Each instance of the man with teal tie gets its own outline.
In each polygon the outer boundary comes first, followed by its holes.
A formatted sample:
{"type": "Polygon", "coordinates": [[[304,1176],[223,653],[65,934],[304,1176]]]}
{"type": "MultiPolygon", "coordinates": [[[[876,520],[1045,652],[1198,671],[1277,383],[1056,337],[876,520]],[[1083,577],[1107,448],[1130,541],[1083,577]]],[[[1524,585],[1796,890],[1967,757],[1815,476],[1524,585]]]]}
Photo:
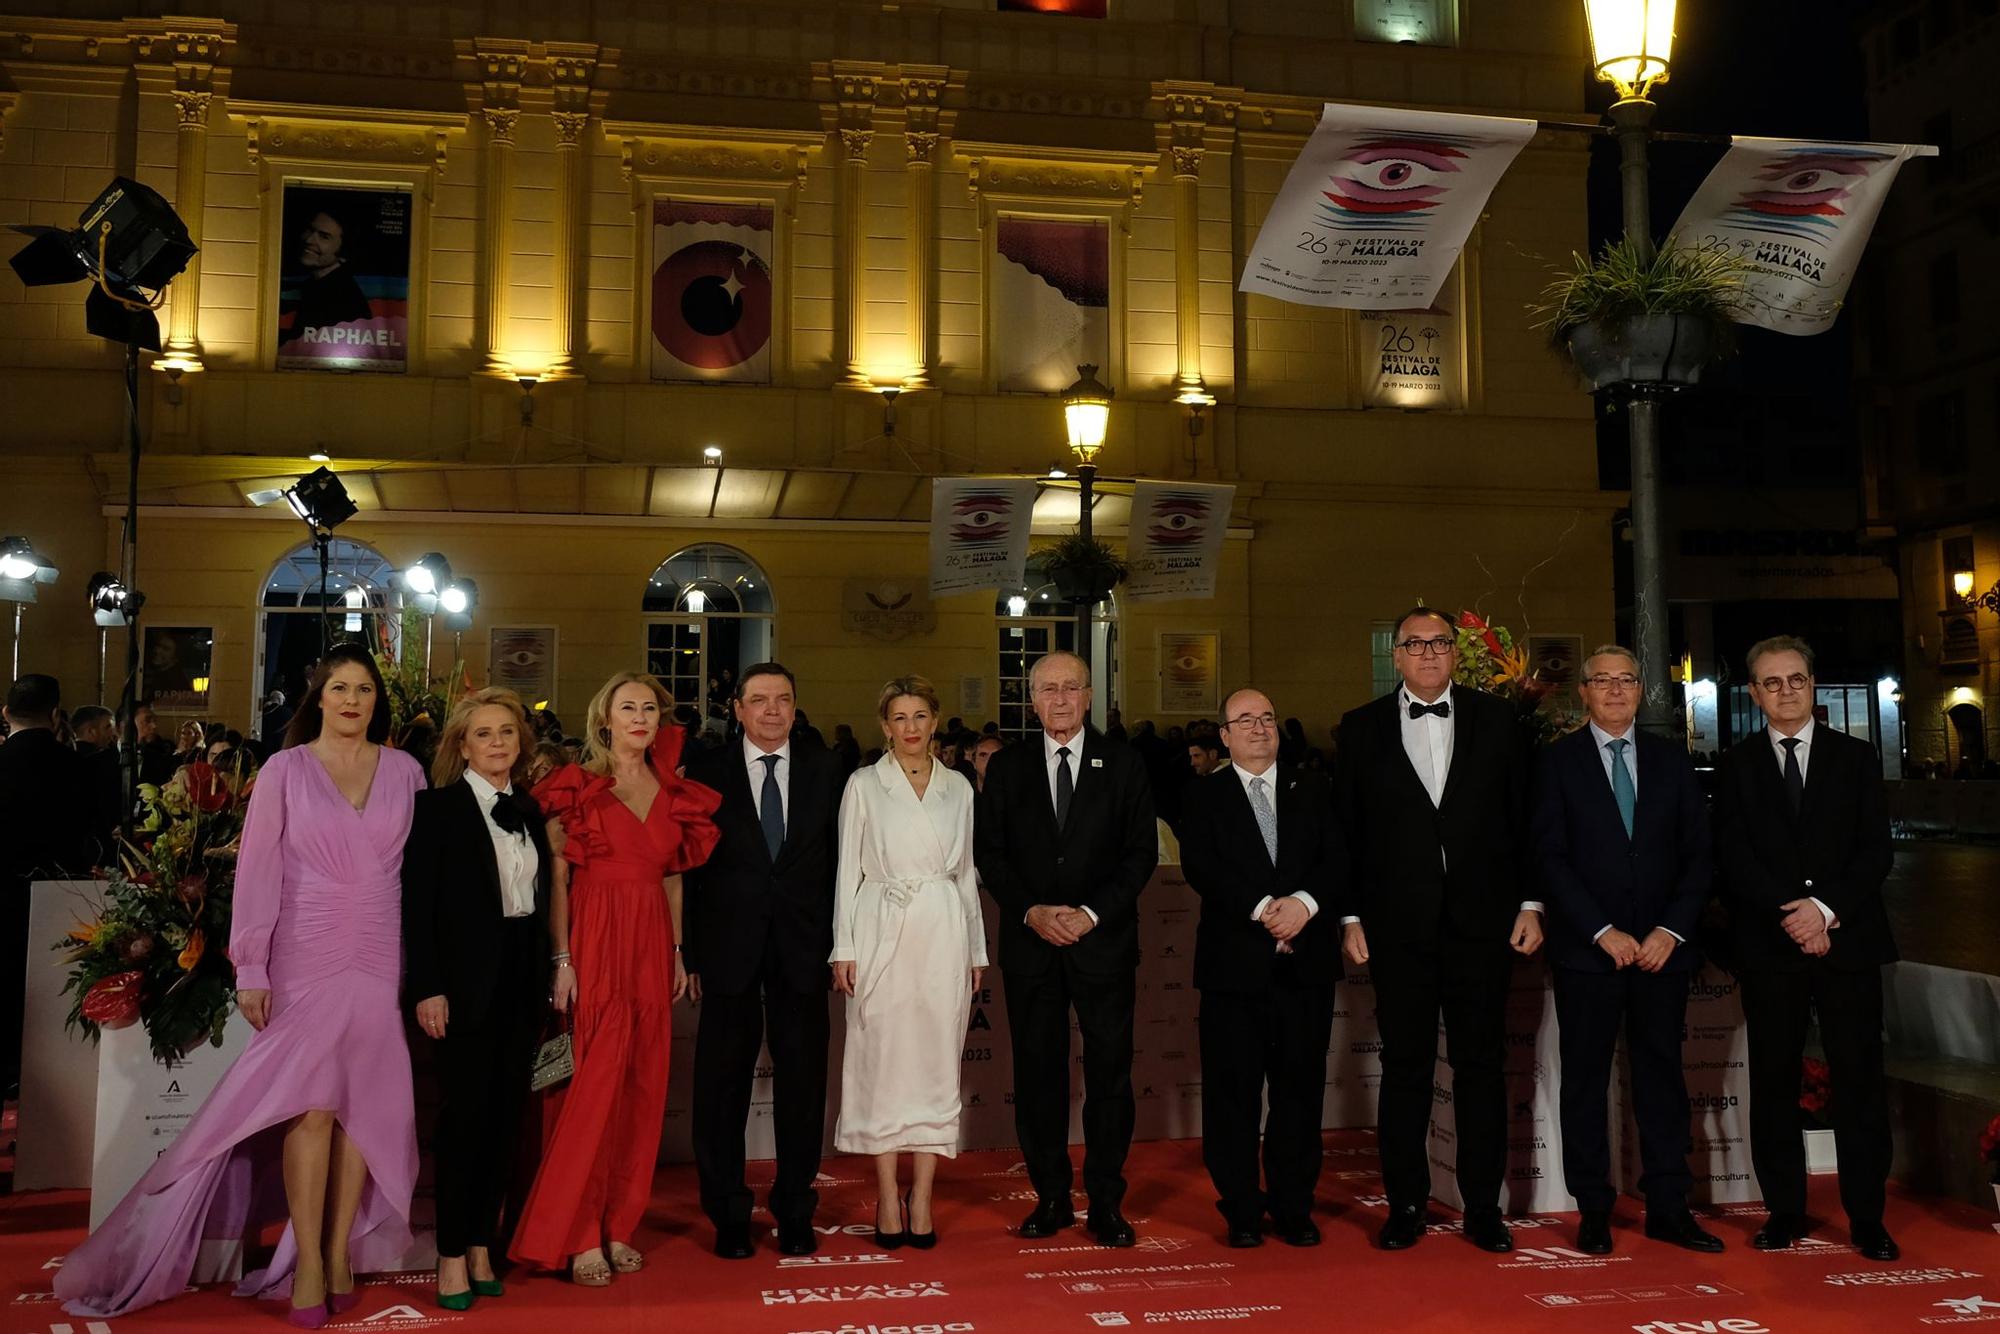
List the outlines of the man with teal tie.
{"type": "Polygon", "coordinates": [[[1586,658],[1580,692],[1590,723],[1547,747],[1540,757],[1533,818],[1537,887],[1549,904],[1547,936],[1560,1032],[1560,1112],[1565,1181],[1581,1212],[1577,1249],[1596,1256],[1613,1250],[1607,1092],[1621,1029],[1626,1039],[1640,1140],[1646,1235],[1699,1252],[1721,1251],[1723,1243],[1700,1227],[1687,1208],[1689,1113],[1681,1050],[1689,976],[1700,960],[1691,938],[1710,889],[1712,857],[1706,804],[1684,747],[1672,739],[1641,733],[1634,723],[1642,687],[1634,654],[1607,644],[1586,658]]]}

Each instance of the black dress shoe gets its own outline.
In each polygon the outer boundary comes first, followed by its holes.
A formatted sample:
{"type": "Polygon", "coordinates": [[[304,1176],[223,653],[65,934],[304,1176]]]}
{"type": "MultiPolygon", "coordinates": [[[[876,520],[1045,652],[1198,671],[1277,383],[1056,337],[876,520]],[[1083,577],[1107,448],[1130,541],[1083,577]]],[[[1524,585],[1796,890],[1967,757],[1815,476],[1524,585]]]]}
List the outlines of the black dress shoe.
{"type": "Polygon", "coordinates": [[[1466,1237],[1475,1245],[1485,1251],[1498,1254],[1511,1253],[1514,1248],[1513,1240],[1500,1215],[1496,1212],[1482,1213],[1465,1218],[1464,1229],[1466,1237]]]}
{"type": "Polygon", "coordinates": [[[1806,1236],[1810,1229],[1805,1219],[1790,1215],[1772,1214],[1753,1236],[1750,1246],[1759,1251],[1771,1251],[1788,1249],[1796,1241],[1806,1236]]]}
{"type": "Polygon", "coordinates": [[[749,1227],[743,1223],[717,1226],[715,1253],[724,1259],[743,1259],[751,1257],[754,1251],[749,1227]]]}
{"type": "Polygon", "coordinates": [[[1226,1233],[1226,1243],[1230,1248],[1243,1249],[1259,1247],[1263,1242],[1263,1238],[1260,1221],[1233,1221],[1228,1223],[1226,1233]]]}
{"type": "Polygon", "coordinates": [[[1115,1248],[1130,1248],[1136,1244],[1136,1235],[1130,1224],[1116,1208],[1093,1211],[1088,1220],[1088,1226],[1100,1246],[1115,1248]]]}
{"type": "Polygon", "coordinates": [[[1613,1240],[1610,1227],[1609,1211],[1599,1210],[1587,1210],[1582,1212],[1577,1234],[1577,1249],[1587,1255],[1607,1255],[1613,1252],[1613,1240]]]}
{"type": "Polygon", "coordinates": [[[1861,1255],[1871,1260],[1881,1262],[1892,1262],[1900,1258],[1900,1248],[1883,1226],[1878,1224],[1855,1224],[1851,1226],[1851,1238],[1861,1255]]]}
{"type": "Polygon", "coordinates": [[[1074,1225],[1075,1219],[1073,1210],[1069,1205],[1043,1199],[1019,1226],[1016,1234],[1025,1239],[1042,1239],[1056,1236],[1061,1231],[1074,1225]]]}
{"type": "Polygon", "coordinates": [[[1309,1247],[1319,1245],[1322,1239],[1319,1229],[1309,1218],[1285,1220],[1274,1220],[1274,1230],[1279,1239],[1288,1245],[1296,1247],[1309,1247]]]}
{"type": "Polygon", "coordinates": [[[903,1202],[905,1226],[904,1238],[907,1244],[915,1249],[928,1250],[936,1246],[938,1238],[933,1219],[933,1227],[930,1231],[919,1233],[909,1227],[909,1197],[905,1196],[903,1202]]]}
{"type": "Polygon", "coordinates": [[[1704,1230],[1690,1212],[1683,1209],[1656,1217],[1649,1211],[1645,1223],[1645,1235],[1649,1238],[1666,1242],[1695,1252],[1715,1254],[1726,1249],[1722,1240],[1704,1230]]]}
{"type": "Polygon", "coordinates": [[[778,1231],[779,1251],[786,1256],[806,1256],[814,1254],[818,1248],[817,1234],[808,1222],[795,1223],[780,1223],[778,1231]]]}
{"type": "Polygon", "coordinates": [[[1413,1247],[1426,1229],[1426,1211],[1422,1205],[1392,1207],[1390,1216],[1378,1233],[1377,1244],[1383,1250],[1399,1250],[1413,1247]]]}

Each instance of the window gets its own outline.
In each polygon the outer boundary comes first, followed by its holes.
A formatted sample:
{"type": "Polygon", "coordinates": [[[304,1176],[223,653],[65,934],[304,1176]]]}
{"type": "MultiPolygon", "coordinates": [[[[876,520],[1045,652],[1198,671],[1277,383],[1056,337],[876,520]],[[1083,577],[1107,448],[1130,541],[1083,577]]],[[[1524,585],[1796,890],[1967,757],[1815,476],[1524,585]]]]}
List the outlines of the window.
{"type": "Polygon", "coordinates": [[[729,703],[744,667],[771,660],[774,653],[774,606],[768,578],[747,555],[720,544],[702,544],[682,550],[658,566],[650,577],[643,598],[646,669],[663,683],[677,705],[692,711],[695,717],[717,722],[726,732],[731,718],[729,703]]]}
{"type": "Polygon", "coordinates": [[[1386,43],[1447,46],[1456,44],[1456,0],[1354,0],[1354,29],[1357,40],[1386,43]]]}
{"type": "Polygon", "coordinates": [[[1946,252],[1933,258],[1928,273],[1932,319],[1937,324],[1955,324],[1961,318],[1961,293],[1959,267],[1956,252],[1946,252]]]}
{"type": "Polygon", "coordinates": [[[1966,472],[1967,460],[1962,394],[1957,389],[1929,396],[1918,404],[1916,415],[1916,449],[1919,466],[1925,472],[1939,476],[1951,476],[1966,472]]]}
{"type": "MultiPolygon", "coordinates": [[[[1036,660],[1055,650],[1075,652],[1077,619],[1073,605],[1061,600],[1054,584],[1048,580],[1037,557],[1029,560],[1023,587],[1001,591],[996,601],[998,702],[997,720],[1003,736],[1009,740],[1035,735],[1040,726],[1033,709],[1028,677],[1036,660]]],[[[1093,622],[1092,645],[1092,724],[1102,728],[1108,709],[1119,706],[1116,691],[1118,639],[1115,602],[1099,603],[1093,622]]]]}
{"type": "Polygon", "coordinates": [[[1379,620],[1373,624],[1370,633],[1371,675],[1371,698],[1378,698],[1395,690],[1400,678],[1393,659],[1393,645],[1396,623],[1379,620]]]}
{"type": "MultiPolygon", "coordinates": [[[[276,718],[286,717],[303,693],[310,668],[320,657],[320,565],[317,547],[306,542],[282,556],[264,583],[260,597],[258,699],[253,705],[259,737],[271,741],[264,728],[276,718]],[[262,705],[275,690],[285,696],[285,706],[266,710],[262,705]]],[[[359,542],[336,538],[328,546],[325,587],[328,614],[327,641],[357,640],[379,649],[385,636],[394,647],[401,633],[397,612],[401,603],[390,582],[395,568],[382,554],[359,542]]]]}

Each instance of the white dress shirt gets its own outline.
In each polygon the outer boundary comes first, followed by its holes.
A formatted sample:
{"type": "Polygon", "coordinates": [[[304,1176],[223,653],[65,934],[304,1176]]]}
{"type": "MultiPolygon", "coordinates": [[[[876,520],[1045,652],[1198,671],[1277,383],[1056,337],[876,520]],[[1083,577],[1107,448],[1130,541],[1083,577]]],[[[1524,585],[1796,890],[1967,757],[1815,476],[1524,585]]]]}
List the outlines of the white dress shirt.
{"type": "Polygon", "coordinates": [[[772,752],[764,752],[746,735],[742,742],[742,746],[753,804],[760,821],[762,816],[763,785],[767,770],[762,758],[767,754],[775,754],[779,759],[774,770],[780,796],[781,812],[786,818],[786,827],[789,828],[789,787],[790,745],[788,740],[772,752]]]}
{"type": "MultiPolygon", "coordinates": [[[[1435,807],[1441,806],[1452,760],[1455,725],[1451,718],[1428,713],[1416,718],[1410,716],[1410,704],[1416,701],[1402,684],[1395,695],[1397,718],[1404,750],[1435,807]]],[[[1520,906],[1521,911],[1544,912],[1544,904],[1538,901],[1523,901],[1520,906]]],[[[1444,691],[1432,704],[1442,703],[1451,706],[1453,687],[1448,682],[1444,691]]],[[[1351,915],[1341,918],[1341,926],[1360,921],[1360,917],[1351,915]]],[[[1440,847],[1441,864],[1448,864],[1448,858],[1440,847]]]]}
{"type": "Polygon", "coordinates": [[[479,774],[468,768],[464,777],[477,802],[493,845],[500,885],[504,918],[530,917],[534,910],[536,883],[539,867],[539,856],[525,829],[515,834],[502,829],[493,821],[493,811],[501,797],[511,794],[511,785],[504,789],[496,788],[479,774]]]}
{"type": "MultiPolygon", "coordinates": [[[[1042,735],[1044,745],[1045,765],[1051,800],[1051,811],[1056,809],[1055,795],[1058,771],[1061,758],[1057,753],[1060,748],[1067,747],[1070,752],[1068,758],[1072,784],[1072,799],[1080,781],[1086,730],[1081,728],[1066,742],[1059,742],[1045,730],[1042,735]]],[[[1085,904],[1082,909],[1094,923],[1099,921],[1097,913],[1085,904]]]]}
{"type": "MultiPolygon", "coordinates": [[[[1625,732],[1615,737],[1592,720],[1588,725],[1605,773],[1607,783],[1612,784],[1615,793],[1614,763],[1619,762],[1610,746],[1611,741],[1623,739],[1629,743],[1622,751],[1622,761],[1632,784],[1635,800],[1638,791],[1637,738],[1636,726],[1629,723],[1625,732]]],[[[1614,926],[1608,923],[1591,936],[1594,943],[1614,926]]],[[[1668,928],[1660,926],[1678,942],[1684,943],[1685,938],[1668,928]]]]}
{"type": "MultiPolygon", "coordinates": [[[[1273,813],[1275,827],[1278,801],[1276,766],[1275,761],[1260,773],[1252,773],[1239,763],[1230,762],[1229,766],[1237,775],[1244,786],[1246,799],[1251,799],[1254,816],[1255,804],[1251,791],[1251,781],[1255,778],[1263,778],[1266,799],[1273,813]]],[[[1308,921],[1317,915],[1319,908],[1315,897],[1306,891],[1300,890],[1289,896],[1308,908],[1308,921]]],[[[1273,896],[1267,894],[1258,901],[1251,914],[1252,921],[1260,921],[1263,913],[1273,900],[1273,896]]],[[[1278,941],[1276,945],[1278,953],[1291,953],[1292,949],[1288,942],[1278,941]]]]}
{"type": "MultiPolygon", "coordinates": [[[[1810,756],[1817,720],[1810,715],[1795,736],[1799,744],[1793,748],[1803,781],[1809,779],[1810,756]]],[[[1781,776],[1785,767],[1787,751],[1783,743],[1786,737],[1768,724],[1766,730],[1781,776]]],[[[1819,909],[1829,930],[1839,925],[1833,911],[1818,897],[1807,896],[1809,900],[1819,909]]]]}

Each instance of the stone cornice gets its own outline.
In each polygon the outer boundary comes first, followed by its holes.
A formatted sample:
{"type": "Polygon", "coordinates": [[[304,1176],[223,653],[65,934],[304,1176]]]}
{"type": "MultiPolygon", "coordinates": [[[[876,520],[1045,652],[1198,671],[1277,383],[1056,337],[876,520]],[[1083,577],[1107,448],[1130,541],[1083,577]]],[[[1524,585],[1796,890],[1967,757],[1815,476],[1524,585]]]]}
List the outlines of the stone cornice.
{"type": "Polygon", "coordinates": [[[244,124],[252,163],[267,157],[351,162],[426,168],[443,166],[450,134],[466,130],[470,117],[464,112],[386,110],[235,100],[227,107],[230,119],[244,124]]]}

